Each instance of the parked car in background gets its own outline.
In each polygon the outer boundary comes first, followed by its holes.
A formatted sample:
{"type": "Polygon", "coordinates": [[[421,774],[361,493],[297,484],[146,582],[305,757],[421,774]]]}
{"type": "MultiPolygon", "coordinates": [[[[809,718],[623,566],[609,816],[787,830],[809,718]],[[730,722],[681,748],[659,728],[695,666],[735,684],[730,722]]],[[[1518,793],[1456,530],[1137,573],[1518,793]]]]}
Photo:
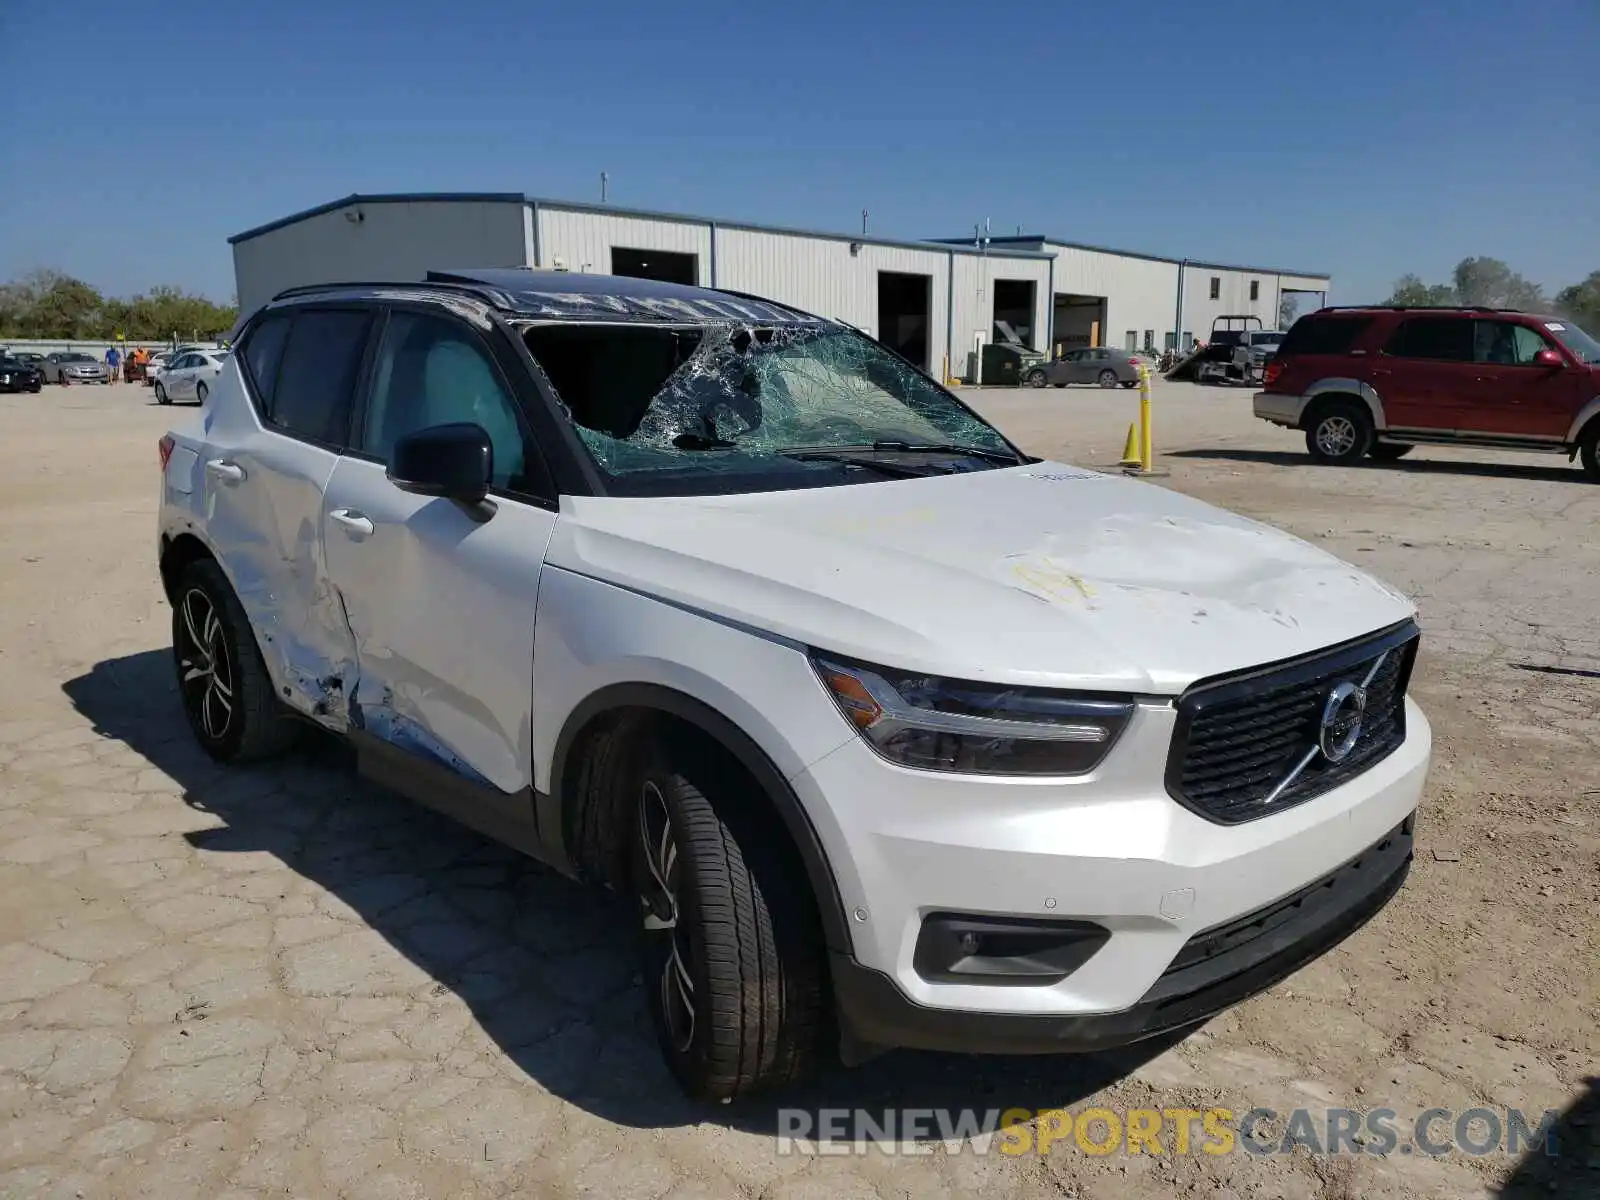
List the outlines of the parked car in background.
{"type": "Polygon", "coordinates": [[[38,371],[43,379],[46,360],[46,356],[42,353],[34,351],[7,350],[6,355],[38,371]]]}
{"type": "Polygon", "coordinates": [[[0,355],[0,392],[40,392],[43,384],[43,373],[38,368],[16,356],[0,355]]]}
{"type": "Polygon", "coordinates": [[[1420,443],[1558,452],[1580,458],[1588,476],[1600,483],[1600,342],[1567,318],[1481,308],[1374,307],[1324,308],[1297,321],[1266,368],[1263,390],[1255,394],[1254,415],[1273,424],[1304,431],[1308,452],[1317,463],[1350,464],[1368,456],[1380,461],[1398,459],[1420,443]]]}
{"type": "Polygon", "coordinates": [[[1071,350],[1055,361],[1033,367],[1024,379],[1032,387],[1056,386],[1063,387],[1072,384],[1095,384],[1108,388],[1117,386],[1132,387],[1138,384],[1140,365],[1149,365],[1137,353],[1098,347],[1071,350]]]}
{"type": "Polygon", "coordinates": [[[175,356],[173,351],[164,350],[153,352],[147,365],[144,380],[145,386],[153,386],[160,373],[175,356]]]}
{"type": "Polygon", "coordinates": [[[85,353],[77,352],[54,352],[45,357],[45,381],[61,384],[84,383],[110,384],[111,380],[109,369],[105,363],[85,353]]]}
{"type": "Polygon", "coordinates": [[[202,351],[194,350],[179,354],[162,369],[154,383],[156,398],[161,405],[177,401],[192,401],[203,404],[228,358],[228,351],[211,349],[202,351]]]}
{"type": "Polygon", "coordinates": [[[643,994],[665,1060],[687,1093],[710,1102],[796,1082],[836,1049],[851,1064],[893,1045],[967,1053],[1093,1051],[1189,1027],[1292,973],[1350,936],[1402,887],[1430,754],[1429,722],[1406,694],[1419,637],[1410,600],[1315,546],[1172,490],[1027,456],[950,391],[858,330],[756,297],[649,280],[515,269],[450,273],[425,282],[292,288],[246,320],[206,410],[181,418],[159,442],[159,572],[171,606],[174,678],[196,743],[224,763],[283,751],[301,721],[347,740],[360,772],[576,876],[615,888],[636,931],[643,994]]]}

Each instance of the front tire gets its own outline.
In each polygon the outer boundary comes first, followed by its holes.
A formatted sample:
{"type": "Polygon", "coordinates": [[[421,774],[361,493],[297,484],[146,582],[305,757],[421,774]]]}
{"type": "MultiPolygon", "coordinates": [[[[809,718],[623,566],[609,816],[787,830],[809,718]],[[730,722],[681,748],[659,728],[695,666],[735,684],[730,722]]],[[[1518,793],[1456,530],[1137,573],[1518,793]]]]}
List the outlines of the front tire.
{"type": "Polygon", "coordinates": [[[1320,408],[1313,416],[1306,430],[1307,451],[1315,462],[1328,465],[1350,465],[1366,455],[1373,442],[1373,429],[1370,417],[1365,409],[1349,402],[1335,402],[1320,408]]]}
{"type": "Polygon", "coordinates": [[[217,563],[204,558],[187,566],[174,592],[172,627],[174,662],[182,705],[194,736],[210,757],[223,762],[244,762],[276,755],[291,744],[298,730],[278,702],[248,619],[217,563]]]}
{"type": "Polygon", "coordinates": [[[1100,372],[1098,376],[1098,382],[1100,387],[1105,388],[1112,388],[1118,385],[1119,381],[1115,372],[1108,368],[1100,372]]]}
{"type": "Polygon", "coordinates": [[[208,395],[208,390],[204,382],[200,382],[196,384],[196,397],[198,404],[204,405],[208,395]]]}
{"type": "Polygon", "coordinates": [[[168,405],[170,400],[163,385],[159,381],[154,385],[156,399],[159,405],[168,405]]]}
{"type": "Polygon", "coordinates": [[[632,872],[643,921],[640,951],[646,997],[664,1057],[685,1093],[700,1101],[721,1101],[795,1083],[815,1070],[824,1022],[824,953],[806,882],[781,855],[782,838],[753,784],[709,755],[689,756],[683,766],[660,748],[652,748],[638,776],[632,872]]]}
{"type": "Polygon", "coordinates": [[[1046,386],[1047,380],[1045,373],[1041,370],[1033,370],[1028,373],[1025,381],[1028,386],[1035,388],[1042,388],[1046,386]]]}

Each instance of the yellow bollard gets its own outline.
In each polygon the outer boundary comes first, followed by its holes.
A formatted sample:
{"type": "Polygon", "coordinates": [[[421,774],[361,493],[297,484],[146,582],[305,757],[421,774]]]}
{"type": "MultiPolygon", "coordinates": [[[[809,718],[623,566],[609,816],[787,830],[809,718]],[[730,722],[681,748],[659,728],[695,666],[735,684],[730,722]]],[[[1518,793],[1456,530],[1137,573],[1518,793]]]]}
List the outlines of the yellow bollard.
{"type": "Polygon", "coordinates": [[[1143,473],[1151,472],[1153,468],[1153,454],[1151,408],[1151,390],[1150,373],[1147,366],[1141,365],[1139,372],[1140,407],[1139,414],[1140,442],[1140,468],[1143,473]]]}

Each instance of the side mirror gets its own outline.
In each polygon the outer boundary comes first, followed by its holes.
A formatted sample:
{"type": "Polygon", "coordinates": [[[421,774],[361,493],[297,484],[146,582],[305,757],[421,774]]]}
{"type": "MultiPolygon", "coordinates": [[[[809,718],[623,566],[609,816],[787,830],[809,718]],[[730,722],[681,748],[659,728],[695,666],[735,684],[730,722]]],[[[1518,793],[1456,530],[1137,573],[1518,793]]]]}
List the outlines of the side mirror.
{"type": "Polygon", "coordinates": [[[476,423],[461,422],[432,426],[403,436],[394,443],[387,468],[387,478],[399,489],[413,494],[446,498],[468,504],[478,504],[485,499],[493,473],[493,449],[488,433],[476,423]]]}
{"type": "Polygon", "coordinates": [[[1567,364],[1559,352],[1549,347],[1536,351],[1533,361],[1535,365],[1547,368],[1562,368],[1567,364]]]}

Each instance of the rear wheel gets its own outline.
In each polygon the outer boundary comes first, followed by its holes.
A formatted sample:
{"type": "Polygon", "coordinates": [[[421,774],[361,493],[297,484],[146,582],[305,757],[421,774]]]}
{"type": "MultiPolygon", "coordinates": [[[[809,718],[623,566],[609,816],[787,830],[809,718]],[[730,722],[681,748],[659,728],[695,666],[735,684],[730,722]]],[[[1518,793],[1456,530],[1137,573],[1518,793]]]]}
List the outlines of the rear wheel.
{"type": "Polygon", "coordinates": [[[1103,388],[1111,388],[1117,386],[1118,380],[1115,371],[1109,368],[1101,371],[1098,376],[1098,384],[1103,388]]]}
{"type": "Polygon", "coordinates": [[[1600,420],[1590,425],[1580,440],[1579,450],[1581,462],[1587,478],[1594,482],[1600,483],[1600,420]]]}
{"type": "Polygon", "coordinates": [[[174,662],[183,709],[196,739],[208,754],[224,763],[264,758],[286,749],[298,731],[277,700],[249,621],[217,563],[203,558],[186,567],[174,592],[172,627],[174,662]]]}
{"type": "Polygon", "coordinates": [[[719,1101],[795,1082],[812,1072],[819,1052],[824,1017],[823,954],[818,924],[806,901],[808,886],[777,850],[783,835],[772,828],[762,795],[742,794],[755,786],[708,755],[690,754],[682,759],[658,747],[647,751],[638,777],[632,873],[642,912],[641,961],[647,1000],[666,1062],[684,1090],[695,1099],[719,1101]]]}
{"type": "Polygon", "coordinates": [[[1383,462],[1396,461],[1410,453],[1414,447],[1408,444],[1374,442],[1369,451],[1369,455],[1374,461],[1383,462]]]}
{"type": "Polygon", "coordinates": [[[1047,380],[1045,372],[1041,370],[1036,369],[1029,372],[1025,381],[1028,385],[1034,388],[1042,388],[1046,386],[1047,380]]]}
{"type": "Polygon", "coordinates": [[[1306,431],[1307,449],[1314,461],[1334,465],[1348,465],[1361,459],[1371,447],[1373,436],[1371,419],[1366,410],[1352,402],[1339,401],[1327,404],[1314,413],[1306,431]]]}
{"type": "Polygon", "coordinates": [[[158,382],[154,385],[155,393],[158,404],[167,405],[171,402],[162,383],[158,382]]]}

